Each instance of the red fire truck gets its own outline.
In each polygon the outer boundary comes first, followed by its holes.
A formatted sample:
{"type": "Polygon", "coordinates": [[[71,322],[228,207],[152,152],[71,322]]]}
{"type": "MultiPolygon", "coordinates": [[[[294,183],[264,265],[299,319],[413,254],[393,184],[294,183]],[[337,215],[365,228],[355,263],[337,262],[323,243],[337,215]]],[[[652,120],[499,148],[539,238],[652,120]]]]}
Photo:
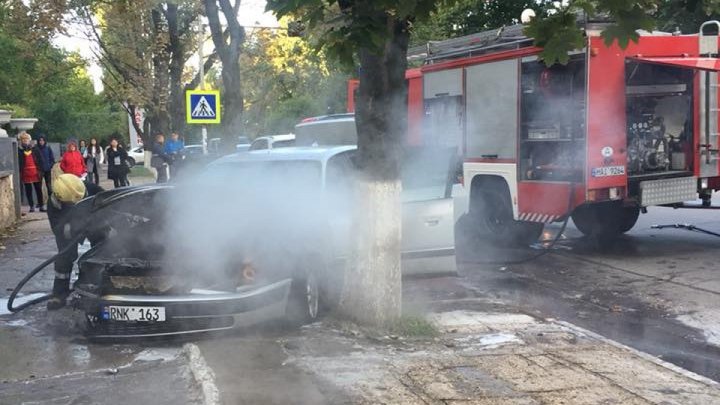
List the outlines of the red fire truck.
{"type": "MultiPolygon", "coordinates": [[[[571,54],[568,64],[548,67],[538,60],[539,49],[522,32],[522,26],[433,43],[409,51],[410,60],[423,60],[422,66],[408,71],[409,143],[457,147],[463,158],[464,185],[469,192],[469,211],[464,218],[475,231],[503,242],[536,240],[546,223],[563,221],[569,214],[580,231],[606,240],[632,229],[640,213],[650,206],[679,206],[698,197],[709,207],[712,191],[720,189],[718,150],[719,85],[718,22],[704,23],[699,35],[642,32],[638,43],[632,43],[623,51],[617,44],[607,47],[600,36],[602,25],[586,25],[586,47],[571,54]],[[716,32],[712,35],[702,35],[706,27],[716,32]]],[[[348,103],[350,111],[356,82],[350,81],[348,103]]]]}

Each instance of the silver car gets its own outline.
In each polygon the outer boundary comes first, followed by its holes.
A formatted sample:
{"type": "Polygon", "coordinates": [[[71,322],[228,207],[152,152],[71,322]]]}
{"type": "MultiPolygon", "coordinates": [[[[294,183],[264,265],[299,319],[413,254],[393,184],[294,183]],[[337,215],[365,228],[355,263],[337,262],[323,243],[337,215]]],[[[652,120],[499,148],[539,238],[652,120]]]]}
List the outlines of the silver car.
{"type": "MultiPolygon", "coordinates": [[[[402,203],[402,270],[404,275],[454,272],[456,268],[454,246],[455,200],[453,195],[456,191],[454,172],[456,165],[456,151],[451,149],[418,149],[408,150],[403,157],[402,168],[403,191],[401,195],[402,203]]],[[[211,170],[224,167],[231,171],[233,166],[244,167],[251,163],[285,165],[290,162],[316,165],[319,187],[316,193],[323,198],[326,212],[334,212],[321,220],[330,222],[327,228],[333,235],[325,235],[334,249],[328,260],[334,261],[347,256],[350,231],[350,216],[336,213],[340,206],[351,206],[344,201],[356,170],[353,161],[356,151],[356,146],[327,146],[323,147],[291,147],[237,154],[224,157],[211,164],[211,170]]]]}
{"type": "MultiPolygon", "coordinates": [[[[336,303],[342,280],[344,261],[350,251],[353,210],[354,145],[329,147],[291,147],[229,155],[213,162],[195,184],[153,185],[123,188],[102,193],[80,203],[92,205],[95,240],[103,240],[79,258],[79,278],[75,284],[74,305],[85,312],[88,323],[88,335],[96,339],[164,336],[223,330],[251,325],[268,319],[283,318],[294,324],[310,322],[319,316],[324,305],[336,303]]],[[[402,220],[402,270],[404,275],[455,272],[454,247],[453,183],[454,151],[408,151],[403,167],[402,220]]]]}

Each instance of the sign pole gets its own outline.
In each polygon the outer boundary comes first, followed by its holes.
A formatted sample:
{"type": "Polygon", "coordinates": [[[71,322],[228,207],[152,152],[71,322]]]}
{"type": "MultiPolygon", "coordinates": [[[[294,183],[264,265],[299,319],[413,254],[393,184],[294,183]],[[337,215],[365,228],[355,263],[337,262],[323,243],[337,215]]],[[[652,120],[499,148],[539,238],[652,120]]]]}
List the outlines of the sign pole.
{"type": "MultiPolygon", "coordinates": [[[[199,61],[200,86],[200,90],[204,90],[204,78],[205,74],[204,65],[204,54],[203,50],[204,40],[204,25],[199,20],[199,45],[198,49],[199,61]]],[[[208,153],[207,146],[208,146],[207,137],[207,126],[203,124],[201,128],[202,146],[202,150],[204,155],[208,153]]]]}

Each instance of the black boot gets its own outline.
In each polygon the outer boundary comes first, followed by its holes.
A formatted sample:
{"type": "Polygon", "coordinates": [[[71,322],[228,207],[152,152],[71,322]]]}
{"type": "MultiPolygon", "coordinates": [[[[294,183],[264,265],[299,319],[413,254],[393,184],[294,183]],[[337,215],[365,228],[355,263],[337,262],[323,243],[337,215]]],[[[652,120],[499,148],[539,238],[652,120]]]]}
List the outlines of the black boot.
{"type": "Polygon", "coordinates": [[[57,310],[63,308],[66,304],[66,300],[70,292],[69,287],[70,279],[57,279],[57,277],[54,281],[52,295],[50,299],[47,303],[47,310],[52,311],[57,310]]]}

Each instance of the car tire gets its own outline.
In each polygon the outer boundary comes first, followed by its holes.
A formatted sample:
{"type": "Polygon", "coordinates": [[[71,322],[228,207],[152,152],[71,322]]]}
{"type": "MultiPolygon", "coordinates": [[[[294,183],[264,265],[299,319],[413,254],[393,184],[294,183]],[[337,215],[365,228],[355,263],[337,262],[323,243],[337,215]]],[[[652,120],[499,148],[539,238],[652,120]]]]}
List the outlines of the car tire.
{"type": "Polygon", "coordinates": [[[285,313],[287,322],[289,326],[299,326],[313,322],[319,318],[322,307],[320,297],[320,285],[314,271],[306,271],[295,276],[292,281],[289,294],[285,313]]]}
{"type": "Polygon", "coordinates": [[[128,156],[127,161],[126,159],[129,168],[133,168],[134,167],[136,163],[134,159],[135,158],[129,157],[128,156]]]}

